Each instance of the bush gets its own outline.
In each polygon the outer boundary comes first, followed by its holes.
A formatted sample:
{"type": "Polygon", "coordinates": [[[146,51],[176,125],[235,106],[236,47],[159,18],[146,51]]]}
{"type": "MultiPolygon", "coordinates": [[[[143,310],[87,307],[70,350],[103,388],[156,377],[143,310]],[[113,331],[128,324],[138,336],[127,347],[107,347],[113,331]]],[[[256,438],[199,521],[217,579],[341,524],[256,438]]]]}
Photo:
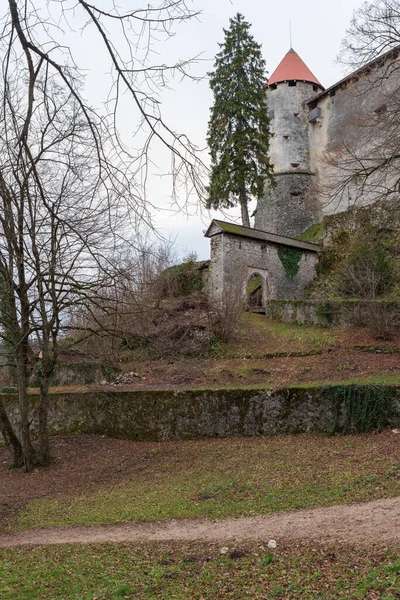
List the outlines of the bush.
{"type": "Polygon", "coordinates": [[[218,301],[210,299],[208,303],[208,319],[210,335],[210,340],[213,344],[222,342],[223,343],[231,341],[234,336],[243,308],[243,299],[240,290],[240,286],[234,286],[225,294],[223,299],[218,301]]]}
{"type": "Polygon", "coordinates": [[[189,257],[180,264],[169,267],[161,274],[161,297],[174,298],[190,296],[202,290],[203,286],[203,281],[202,268],[206,262],[197,262],[194,260],[195,256],[189,255],[189,257]]]}
{"type": "Polygon", "coordinates": [[[340,290],[344,296],[362,299],[367,301],[355,309],[355,314],[350,318],[355,324],[364,325],[369,325],[372,334],[375,339],[391,339],[397,316],[397,312],[391,304],[379,302],[377,299],[389,293],[396,282],[396,265],[394,257],[385,247],[368,244],[362,244],[350,254],[341,270],[340,279],[340,290]]]}
{"type": "Polygon", "coordinates": [[[362,298],[373,300],[389,292],[395,283],[395,263],[393,255],[384,247],[372,246],[364,243],[351,253],[342,268],[341,277],[341,290],[344,296],[362,298]]]}

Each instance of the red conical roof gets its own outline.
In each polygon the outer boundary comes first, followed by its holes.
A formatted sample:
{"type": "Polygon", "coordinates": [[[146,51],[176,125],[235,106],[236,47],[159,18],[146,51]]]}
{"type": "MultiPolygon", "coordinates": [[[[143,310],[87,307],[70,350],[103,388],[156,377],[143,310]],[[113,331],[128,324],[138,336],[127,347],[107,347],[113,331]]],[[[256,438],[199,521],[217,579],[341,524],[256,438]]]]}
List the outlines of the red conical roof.
{"type": "Polygon", "coordinates": [[[272,74],[268,81],[268,85],[272,85],[272,84],[291,80],[304,81],[317,85],[323,89],[323,87],[297,53],[292,49],[290,49],[272,74]]]}

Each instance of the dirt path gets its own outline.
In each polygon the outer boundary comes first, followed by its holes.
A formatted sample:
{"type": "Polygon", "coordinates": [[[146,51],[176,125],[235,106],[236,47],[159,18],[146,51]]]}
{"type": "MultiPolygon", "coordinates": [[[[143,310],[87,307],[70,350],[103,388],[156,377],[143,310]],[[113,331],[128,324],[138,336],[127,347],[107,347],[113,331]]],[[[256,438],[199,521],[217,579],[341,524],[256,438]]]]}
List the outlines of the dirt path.
{"type": "Polygon", "coordinates": [[[400,497],[361,504],[345,505],[321,509],[306,510],[262,516],[221,520],[174,520],[161,522],[82,527],[73,527],[31,530],[0,537],[0,547],[29,545],[76,543],[157,541],[176,540],[194,540],[211,541],[244,540],[295,539],[327,541],[342,541],[363,543],[400,542],[400,497]]]}

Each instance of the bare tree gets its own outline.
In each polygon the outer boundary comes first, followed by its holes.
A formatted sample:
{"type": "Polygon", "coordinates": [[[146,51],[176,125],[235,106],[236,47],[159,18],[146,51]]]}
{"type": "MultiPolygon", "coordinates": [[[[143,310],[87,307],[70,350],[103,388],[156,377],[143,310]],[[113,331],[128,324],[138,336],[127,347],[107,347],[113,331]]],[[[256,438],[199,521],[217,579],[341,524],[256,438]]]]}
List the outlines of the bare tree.
{"type": "MultiPolygon", "coordinates": [[[[25,113],[16,109],[22,106],[19,82],[9,83],[0,124],[5,136],[1,138],[0,203],[0,275],[3,281],[1,316],[2,334],[16,369],[19,401],[21,441],[25,467],[28,471],[36,464],[47,464],[50,458],[47,422],[48,395],[49,385],[58,357],[58,339],[69,307],[92,302],[109,277],[104,262],[117,243],[116,235],[123,231],[122,224],[130,215],[130,203],[123,203],[116,180],[111,185],[104,175],[104,165],[114,177],[114,166],[104,158],[103,165],[99,165],[87,122],[81,120],[74,97],[56,86],[49,95],[51,84],[47,79],[45,88],[37,82],[35,96],[35,107],[26,132],[22,135],[25,113]],[[40,401],[38,415],[40,447],[38,453],[34,452],[30,437],[29,399],[27,389],[31,366],[32,344],[38,348],[39,356],[40,401]]],[[[128,182],[124,182],[123,190],[129,192],[128,182]]]]}
{"type": "Polygon", "coordinates": [[[342,42],[340,53],[338,58],[340,62],[353,70],[360,68],[399,45],[400,41],[400,4],[398,0],[375,0],[373,1],[365,1],[359,9],[355,10],[345,37],[342,42]]]}
{"type": "MultiPolygon", "coordinates": [[[[107,276],[102,278],[103,288],[97,290],[91,302],[86,302],[75,304],[69,314],[67,329],[70,335],[64,342],[81,350],[90,351],[95,336],[96,342],[95,355],[104,359],[114,361],[119,355],[121,348],[133,345],[146,346],[150,341],[150,330],[154,334],[157,311],[161,309],[163,295],[161,272],[177,261],[172,240],[155,241],[139,233],[134,242],[124,243],[107,256],[107,265],[99,267],[102,274],[107,276]]],[[[154,335],[150,344],[154,346],[154,335]]],[[[167,313],[165,307],[160,312],[167,313]]]]}
{"type": "Polygon", "coordinates": [[[167,74],[175,68],[185,75],[188,64],[182,61],[170,66],[152,64],[151,46],[157,36],[171,36],[175,24],[196,16],[184,0],[161,0],[155,5],[122,12],[112,2],[109,10],[81,1],[75,2],[51,0],[39,6],[28,1],[9,0],[0,40],[2,76],[0,131],[0,273],[2,283],[1,325],[3,338],[7,340],[10,357],[16,366],[20,418],[19,435],[11,435],[8,416],[0,404],[0,427],[7,444],[13,451],[15,464],[20,464],[22,455],[25,471],[50,461],[47,419],[49,382],[58,358],[58,339],[70,307],[95,303],[112,281],[110,258],[126,234],[140,223],[150,223],[145,192],[152,143],[162,144],[171,152],[173,196],[183,182],[192,191],[202,194],[201,174],[202,164],[187,136],[174,132],[163,120],[156,88],[167,85],[167,74]],[[96,112],[85,98],[82,72],[73,47],[64,46],[66,32],[72,33],[74,26],[84,34],[91,28],[108,58],[111,72],[111,83],[107,102],[101,112],[96,112]],[[40,353],[39,450],[34,450],[30,430],[30,403],[27,391],[33,342],[40,353]],[[137,137],[139,148],[135,153],[128,148],[118,127],[120,98],[126,91],[138,116],[137,137]]]}

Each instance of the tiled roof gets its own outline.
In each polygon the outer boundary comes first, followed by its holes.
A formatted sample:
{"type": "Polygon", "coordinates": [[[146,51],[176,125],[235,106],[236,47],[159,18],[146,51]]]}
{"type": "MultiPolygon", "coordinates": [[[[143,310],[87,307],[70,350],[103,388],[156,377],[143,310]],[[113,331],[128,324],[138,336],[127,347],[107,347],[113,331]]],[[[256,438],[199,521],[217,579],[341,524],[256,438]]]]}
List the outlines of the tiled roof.
{"type": "Polygon", "coordinates": [[[293,49],[290,49],[272,74],[268,81],[268,86],[276,83],[293,80],[300,81],[304,81],[318,85],[322,90],[324,88],[300,57],[293,49]]]}

